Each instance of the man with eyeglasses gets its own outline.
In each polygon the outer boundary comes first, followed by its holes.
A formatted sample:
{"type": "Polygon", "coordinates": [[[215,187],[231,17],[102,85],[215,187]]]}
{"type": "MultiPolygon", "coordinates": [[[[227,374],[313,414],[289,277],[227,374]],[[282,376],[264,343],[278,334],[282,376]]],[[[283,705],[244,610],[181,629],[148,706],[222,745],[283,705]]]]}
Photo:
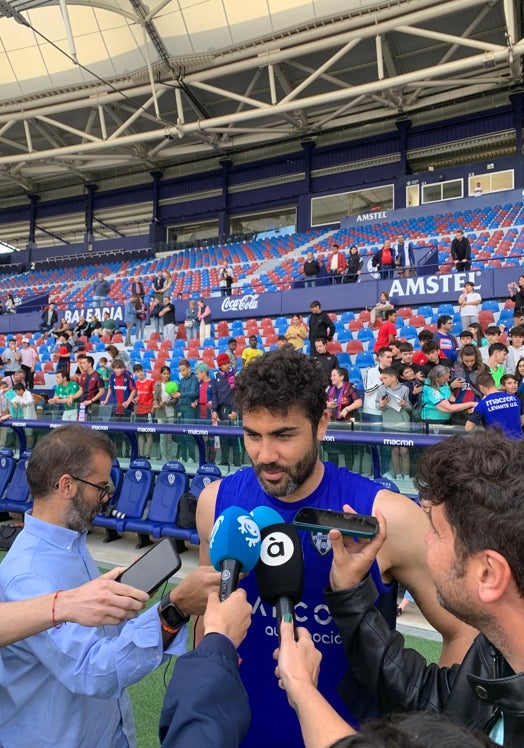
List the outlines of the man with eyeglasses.
{"type": "Polygon", "coordinates": [[[52,628],[0,649],[0,744],[5,748],[24,745],[53,745],[57,748],[112,746],[122,748],[136,746],[132,711],[126,688],[159,666],[168,655],[185,653],[189,615],[204,613],[210,592],[218,589],[220,575],[210,567],[193,571],[158,604],[119,626],[101,626],[96,629],[73,623],[64,623],[59,613],[62,596],[68,591],[98,577],[100,573],[86,547],[86,536],[96,512],[112,491],[110,472],[115,453],[113,444],[106,434],[78,425],[69,425],[51,431],[35,447],[28,463],[27,478],[34,501],[33,510],[26,513],[24,527],[0,567],[0,602],[12,602],[46,594],[52,594],[52,628]]]}

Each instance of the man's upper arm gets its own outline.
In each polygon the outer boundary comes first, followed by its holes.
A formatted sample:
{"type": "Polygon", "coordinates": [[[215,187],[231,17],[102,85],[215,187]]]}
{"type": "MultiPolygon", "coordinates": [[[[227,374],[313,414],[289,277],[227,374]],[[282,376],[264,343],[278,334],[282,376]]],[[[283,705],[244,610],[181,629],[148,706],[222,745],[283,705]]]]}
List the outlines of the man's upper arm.
{"type": "Polygon", "coordinates": [[[200,565],[210,565],[209,548],[209,539],[214,522],[215,507],[220,481],[214,481],[204,488],[200,495],[197,504],[196,519],[197,529],[200,537],[199,558],[200,565]]]}
{"type": "Polygon", "coordinates": [[[388,537],[378,556],[379,565],[383,576],[389,573],[410,590],[425,617],[443,636],[443,644],[440,665],[449,665],[461,662],[477,633],[474,629],[464,623],[446,611],[438,601],[435,588],[426,561],[426,546],[424,540],[426,534],[430,529],[429,521],[422,509],[403,495],[381,490],[377,495],[374,505],[386,516],[388,537]]]}

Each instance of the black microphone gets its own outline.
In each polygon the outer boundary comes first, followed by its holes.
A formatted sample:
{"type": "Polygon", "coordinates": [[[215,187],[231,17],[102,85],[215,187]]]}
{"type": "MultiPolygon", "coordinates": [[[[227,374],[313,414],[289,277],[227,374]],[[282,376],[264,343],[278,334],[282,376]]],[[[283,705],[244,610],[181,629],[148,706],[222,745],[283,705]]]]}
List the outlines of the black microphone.
{"type": "Polygon", "coordinates": [[[277,623],[277,630],[280,638],[280,626],[283,616],[287,613],[291,614],[295,626],[295,606],[300,602],[303,593],[304,571],[304,561],[302,544],[296,528],[291,523],[278,523],[266,527],[261,530],[260,558],[255,568],[256,578],[260,596],[263,601],[276,607],[277,623]]]}

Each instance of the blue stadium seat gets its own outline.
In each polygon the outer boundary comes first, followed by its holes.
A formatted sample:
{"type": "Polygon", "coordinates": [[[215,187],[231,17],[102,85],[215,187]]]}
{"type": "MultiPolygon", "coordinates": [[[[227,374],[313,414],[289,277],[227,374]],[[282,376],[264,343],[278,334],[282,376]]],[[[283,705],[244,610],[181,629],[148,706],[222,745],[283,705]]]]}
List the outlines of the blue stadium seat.
{"type": "Polygon", "coordinates": [[[490,311],[496,314],[499,310],[499,305],[497,301],[495,300],[486,300],[482,302],[481,306],[481,310],[484,311],[490,311]]]}
{"type": "Polygon", "coordinates": [[[355,366],[360,369],[365,368],[369,368],[375,366],[375,360],[372,351],[365,351],[357,354],[355,360],[355,366]]]}
{"type": "Polygon", "coordinates": [[[16,462],[11,449],[5,447],[0,449],[0,497],[4,497],[3,496],[15,470],[16,462]]]}
{"type": "Polygon", "coordinates": [[[138,458],[131,461],[123,480],[119,497],[114,509],[115,515],[109,516],[97,514],[93,521],[93,525],[106,528],[106,537],[104,542],[110,542],[119,538],[118,532],[124,532],[126,519],[141,519],[153,488],[154,477],[149,461],[143,458],[138,458]]]}
{"type": "MultiPolygon", "coordinates": [[[[161,537],[163,528],[168,525],[175,527],[180,498],[187,490],[189,481],[184,466],[181,462],[172,460],[165,463],[157,477],[146,519],[134,519],[124,520],[125,531],[133,531],[143,535],[150,535],[155,538],[161,537]]],[[[179,539],[190,540],[192,531],[178,528],[178,534],[176,535],[179,539]]],[[[143,542],[139,545],[144,545],[148,542],[143,542]]]]}
{"type": "Polygon", "coordinates": [[[194,496],[198,497],[203,489],[208,485],[216,480],[221,478],[221,473],[219,468],[217,465],[204,463],[205,464],[200,465],[196,473],[191,482],[190,491],[194,496]]]}
{"type": "Polygon", "coordinates": [[[27,464],[32,450],[27,450],[22,453],[19,459],[14,470],[12,477],[7,487],[5,497],[0,502],[0,511],[8,511],[22,514],[32,507],[32,501],[30,495],[30,490],[27,481],[26,472],[27,464]]]}

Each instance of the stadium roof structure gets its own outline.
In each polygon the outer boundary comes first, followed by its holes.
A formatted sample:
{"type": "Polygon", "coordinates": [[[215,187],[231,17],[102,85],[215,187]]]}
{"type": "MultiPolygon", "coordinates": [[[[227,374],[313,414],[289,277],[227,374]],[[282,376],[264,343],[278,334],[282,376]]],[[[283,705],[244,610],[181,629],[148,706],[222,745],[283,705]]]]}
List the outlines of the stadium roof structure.
{"type": "Polygon", "coordinates": [[[522,0],[233,0],[154,0],[149,6],[140,0],[0,0],[0,195],[29,192],[56,179],[90,182],[104,174],[157,169],[212,157],[220,161],[257,148],[269,156],[271,145],[290,150],[309,138],[324,144],[392,129],[399,118],[423,123],[508,103],[508,93],[522,89],[524,41],[522,0]]]}

